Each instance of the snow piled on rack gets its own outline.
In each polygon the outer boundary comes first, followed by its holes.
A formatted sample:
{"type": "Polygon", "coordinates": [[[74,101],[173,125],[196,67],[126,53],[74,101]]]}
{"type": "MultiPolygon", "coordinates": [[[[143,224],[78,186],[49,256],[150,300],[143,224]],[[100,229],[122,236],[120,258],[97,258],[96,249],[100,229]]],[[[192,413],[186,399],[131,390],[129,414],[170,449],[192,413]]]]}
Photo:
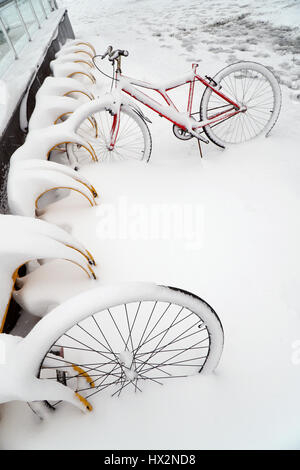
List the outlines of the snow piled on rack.
{"type": "MultiPolygon", "coordinates": [[[[299,403],[300,365],[297,352],[300,336],[300,290],[299,221],[300,197],[299,124],[300,63],[299,50],[299,0],[210,1],[207,11],[200,2],[179,0],[117,0],[113,2],[85,0],[77,1],[65,0],[59,4],[67,7],[77,35],[93,43],[100,54],[108,44],[129,50],[130,56],[123,60],[124,73],[144,80],[159,81],[178,76],[190,69],[192,62],[199,62],[200,73],[212,75],[227,64],[240,60],[256,60],[272,68],[282,83],[283,105],[279,121],[268,139],[260,139],[222,151],[211,145],[204,147],[204,159],[200,159],[195,141],[181,142],[174,138],[170,124],[149,112],[153,142],[153,153],[150,164],[136,163],[92,164],[82,167],[81,172],[98,190],[102,204],[97,208],[89,208],[76,194],[51,206],[43,216],[48,221],[69,227],[75,237],[96,256],[98,281],[91,281],[92,285],[121,281],[149,281],[177,286],[193,292],[209,302],[221,318],[225,332],[225,350],[216,374],[175,381],[161,387],[155,384],[148,385],[142,394],[125,394],[116,400],[105,394],[94,402],[94,413],[85,416],[69,405],[64,406],[46,422],[40,423],[25,404],[17,402],[1,406],[2,428],[0,443],[2,448],[164,449],[263,448],[283,449],[300,448],[299,403]],[[200,207],[204,216],[200,245],[195,247],[177,238],[171,226],[169,240],[127,236],[123,239],[109,239],[104,232],[103,221],[107,207],[124,210],[132,217],[138,205],[150,211],[154,204],[200,207]]],[[[63,266],[59,262],[55,279],[55,263],[50,263],[48,276],[44,265],[41,284],[49,296],[58,287],[61,292],[63,266]]],[[[70,276],[65,285],[66,297],[76,294],[81,284],[70,276]]]]}

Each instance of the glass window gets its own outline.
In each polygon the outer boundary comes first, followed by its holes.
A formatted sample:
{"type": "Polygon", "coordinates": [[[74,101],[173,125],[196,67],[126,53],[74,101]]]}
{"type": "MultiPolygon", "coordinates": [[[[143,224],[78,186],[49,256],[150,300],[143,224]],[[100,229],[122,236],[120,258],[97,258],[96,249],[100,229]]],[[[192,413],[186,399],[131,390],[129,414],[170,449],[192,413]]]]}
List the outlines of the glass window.
{"type": "Polygon", "coordinates": [[[0,60],[2,60],[5,55],[9,52],[10,48],[7,42],[1,26],[1,23],[0,26],[0,60]]]}
{"type": "Polygon", "coordinates": [[[39,26],[35,16],[32,10],[32,8],[29,1],[27,0],[18,0],[18,5],[22,16],[24,20],[29,32],[32,38],[33,33],[37,31],[39,26]]]}
{"type": "Polygon", "coordinates": [[[35,34],[41,25],[41,29],[46,21],[46,14],[48,18],[55,7],[54,2],[50,0],[0,0],[0,75],[2,75],[15,58],[15,53],[19,55],[22,50],[28,43],[28,32],[32,40],[35,34]]]}
{"type": "Polygon", "coordinates": [[[38,18],[40,22],[46,21],[45,20],[45,9],[43,4],[41,0],[32,0],[32,3],[35,10],[38,18]]]}
{"type": "Polygon", "coordinates": [[[45,10],[48,16],[49,14],[49,12],[50,14],[52,10],[51,6],[51,2],[48,0],[42,0],[45,10]]]}
{"type": "Polygon", "coordinates": [[[10,38],[17,52],[21,50],[25,43],[28,42],[28,39],[21,20],[18,14],[18,12],[14,2],[2,7],[0,11],[1,18],[8,35],[10,38]]]}

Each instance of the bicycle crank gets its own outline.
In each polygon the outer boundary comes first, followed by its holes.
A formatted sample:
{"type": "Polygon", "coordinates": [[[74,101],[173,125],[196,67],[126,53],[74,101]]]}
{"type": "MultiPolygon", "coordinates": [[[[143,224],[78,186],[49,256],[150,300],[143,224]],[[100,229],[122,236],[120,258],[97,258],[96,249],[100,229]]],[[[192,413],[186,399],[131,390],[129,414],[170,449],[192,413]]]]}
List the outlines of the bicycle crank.
{"type": "Polygon", "coordinates": [[[194,131],[190,132],[189,132],[174,124],[173,127],[173,132],[176,137],[181,140],[185,140],[184,141],[192,139],[194,137],[195,137],[199,140],[207,144],[209,143],[209,140],[208,140],[203,137],[198,133],[194,131]]]}
{"type": "Polygon", "coordinates": [[[173,127],[173,132],[176,137],[181,140],[189,140],[193,138],[193,135],[187,131],[178,126],[174,124],[173,127]]]}

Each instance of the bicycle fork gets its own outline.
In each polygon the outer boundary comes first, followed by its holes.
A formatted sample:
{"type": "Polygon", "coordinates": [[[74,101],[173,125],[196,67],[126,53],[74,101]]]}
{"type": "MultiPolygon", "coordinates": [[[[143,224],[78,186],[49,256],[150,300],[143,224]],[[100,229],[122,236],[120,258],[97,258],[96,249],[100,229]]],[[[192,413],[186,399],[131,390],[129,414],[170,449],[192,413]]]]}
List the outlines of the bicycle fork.
{"type": "Polygon", "coordinates": [[[114,149],[119,130],[120,124],[120,107],[117,112],[113,115],[113,119],[111,131],[110,136],[110,142],[108,146],[108,150],[112,151],[114,149]]]}

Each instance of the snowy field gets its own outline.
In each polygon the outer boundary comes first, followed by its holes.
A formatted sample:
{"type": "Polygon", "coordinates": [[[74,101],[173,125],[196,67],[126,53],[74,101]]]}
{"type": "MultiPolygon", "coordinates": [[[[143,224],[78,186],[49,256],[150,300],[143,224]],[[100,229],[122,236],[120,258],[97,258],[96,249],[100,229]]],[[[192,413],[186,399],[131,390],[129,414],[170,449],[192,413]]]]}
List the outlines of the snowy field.
{"type": "MultiPolygon", "coordinates": [[[[263,63],[272,69],[281,83],[283,103],[279,120],[268,139],[261,138],[222,151],[212,144],[204,147],[204,158],[200,159],[196,141],[181,142],[173,136],[171,125],[147,110],[143,110],[152,121],[153,153],[149,164],[130,162],[86,165],[79,170],[99,190],[100,207],[90,209],[76,194],[51,206],[42,218],[68,228],[96,257],[98,282],[85,281],[77,271],[61,263],[50,263],[44,267],[44,279],[31,281],[41,283],[40,295],[58,288],[70,295],[104,282],[143,280],[177,286],[193,292],[208,301],[220,316],[225,332],[225,348],[219,367],[212,376],[196,376],[161,386],[149,384],[141,394],[127,393],[117,399],[104,394],[93,401],[94,412],[86,416],[67,404],[45,421],[41,423],[25,404],[16,402],[1,406],[0,448],[5,449],[62,449],[66,448],[105,449],[222,449],[239,448],[300,449],[300,405],[299,398],[300,376],[300,224],[299,157],[300,135],[300,0],[223,0],[216,1],[154,0],[65,0],[58,3],[67,7],[76,35],[92,42],[98,53],[104,52],[108,44],[130,51],[130,56],[122,61],[124,73],[142,80],[155,81],[178,77],[190,69],[192,62],[199,62],[200,74],[213,76],[220,68],[239,60],[251,60],[263,63]],[[123,239],[109,239],[103,228],[104,208],[114,207],[118,218],[121,210],[127,210],[134,223],[137,206],[147,213],[160,204],[179,208],[190,207],[199,215],[198,224],[190,229],[197,239],[176,238],[176,227],[170,224],[167,240],[130,230],[123,239]]],[[[103,81],[102,90],[107,89],[107,82],[103,81]]],[[[102,84],[101,74],[96,79],[102,84]]]]}

